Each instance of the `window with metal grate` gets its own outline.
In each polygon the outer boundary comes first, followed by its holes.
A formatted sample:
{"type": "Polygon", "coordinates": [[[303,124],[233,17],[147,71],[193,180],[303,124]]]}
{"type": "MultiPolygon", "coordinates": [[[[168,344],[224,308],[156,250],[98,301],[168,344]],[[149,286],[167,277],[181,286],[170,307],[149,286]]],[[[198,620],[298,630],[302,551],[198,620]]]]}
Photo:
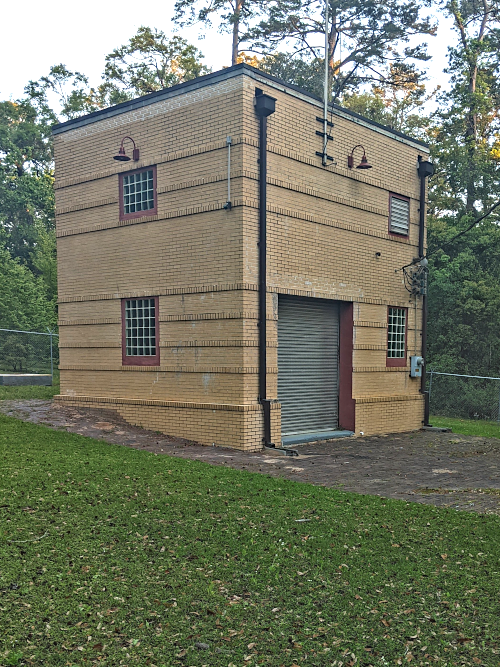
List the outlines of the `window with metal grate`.
{"type": "Polygon", "coordinates": [[[127,365],[148,365],[155,366],[159,365],[158,317],[158,297],[140,299],[122,299],[122,364],[127,365]]]}
{"type": "Polygon", "coordinates": [[[120,220],[142,217],[146,215],[153,215],[157,213],[156,173],[156,167],[154,166],[149,168],[120,174],[120,220]]]}
{"type": "Polygon", "coordinates": [[[406,362],[407,310],[406,308],[388,307],[388,333],[387,356],[387,366],[406,366],[406,362]]]}

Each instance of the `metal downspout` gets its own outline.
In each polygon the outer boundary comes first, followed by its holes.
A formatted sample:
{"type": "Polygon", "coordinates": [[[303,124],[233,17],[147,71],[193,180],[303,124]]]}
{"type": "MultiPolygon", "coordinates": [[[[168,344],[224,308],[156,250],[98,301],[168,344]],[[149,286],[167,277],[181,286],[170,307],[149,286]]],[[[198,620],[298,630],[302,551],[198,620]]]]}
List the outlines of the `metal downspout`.
{"type": "Polygon", "coordinates": [[[263,411],[263,443],[265,447],[275,447],[271,440],[271,426],[270,401],[267,396],[267,269],[267,216],[266,212],[267,206],[267,116],[275,112],[275,99],[257,90],[254,102],[256,114],[259,118],[259,289],[258,293],[259,303],[259,398],[263,411]]]}
{"type": "MultiPolygon", "coordinates": [[[[424,257],[425,218],[427,202],[426,201],[426,178],[431,176],[434,172],[434,167],[432,163],[423,160],[419,154],[418,159],[418,172],[420,179],[420,197],[419,220],[419,258],[421,261],[424,257]]],[[[422,297],[422,356],[424,359],[424,365],[422,369],[421,384],[420,392],[424,395],[424,426],[429,426],[429,393],[426,389],[426,377],[427,333],[428,315],[427,286],[422,297]]]]}

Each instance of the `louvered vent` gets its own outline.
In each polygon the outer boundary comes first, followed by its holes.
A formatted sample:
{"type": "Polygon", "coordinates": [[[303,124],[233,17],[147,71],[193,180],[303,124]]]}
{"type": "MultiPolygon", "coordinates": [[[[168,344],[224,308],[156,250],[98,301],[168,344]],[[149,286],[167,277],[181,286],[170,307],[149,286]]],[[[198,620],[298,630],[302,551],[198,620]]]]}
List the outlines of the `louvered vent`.
{"type": "Polygon", "coordinates": [[[408,200],[393,196],[391,196],[390,207],[390,232],[408,236],[409,230],[409,207],[410,205],[408,200]]]}

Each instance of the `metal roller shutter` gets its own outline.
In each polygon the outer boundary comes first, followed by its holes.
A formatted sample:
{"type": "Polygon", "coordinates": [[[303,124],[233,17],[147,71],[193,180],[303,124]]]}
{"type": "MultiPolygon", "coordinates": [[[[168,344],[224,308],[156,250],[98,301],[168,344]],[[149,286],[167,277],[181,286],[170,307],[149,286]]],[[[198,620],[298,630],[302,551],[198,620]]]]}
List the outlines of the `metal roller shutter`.
{"type": "Polygon", "coordinates": [[[337,303],[323,300],[279,295],[278,322],[278,397],[282,407],[282,436],[335,430],[338,426],[338,361],[339,339],[339,311],[337,303]]]}

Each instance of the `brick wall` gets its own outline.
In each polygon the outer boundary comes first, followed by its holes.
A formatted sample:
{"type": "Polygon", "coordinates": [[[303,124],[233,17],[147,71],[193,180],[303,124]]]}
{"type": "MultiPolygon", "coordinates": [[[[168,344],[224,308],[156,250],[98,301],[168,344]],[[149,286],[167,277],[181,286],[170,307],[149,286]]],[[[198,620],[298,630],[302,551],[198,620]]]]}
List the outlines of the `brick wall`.
{"type": "Polygon", "coordinates": [[[420,426],[424,410],[418,380],[408,378],[408,368],[386,368],[387,305],[409,307],[408,353],[420,352],[421,304],[410,303],[398,269],[417,255],[419,191],[416,163],[424,148],[336,112],[328,151],[338,163],[325,169],[314,152],[322,149],[322,139],[316,135],[320,104],[245,69],[184,92],[180,88],[169,98],[55,134],[61,364],[61,401],[116,409],[129,422],[205,443],[257,450],[262,439],[262,420],[258,397],[258,121],[252,108],[256,85],[277,99],[276,113],[268,119],[268,395],[272,400],[272,441],[280,443],[280,406],[277,400],[277,293],[285,293],[354,302],[353,395],[356,400],[356,430],[367,434],[412,429],[420,426]],[[121,366],[121,298],[159,295],[160,367],[121,366]],[[153,216],[119,222],[118,173],[157,164],[158,213],[153,216]],[[410,197],[411,230],[408,240],[388,234],[389,191],[410,197]],[[132,135],[140,150],[140,163],[120,163],[112,160],[124,135],[132,135]],[[365,172],[347,169],[347,154],[361,142],[374,169],[365,172]],[[232,136],[231,211],[224,210],[227,194],[227,157],[226,136],[232,136]]]}

